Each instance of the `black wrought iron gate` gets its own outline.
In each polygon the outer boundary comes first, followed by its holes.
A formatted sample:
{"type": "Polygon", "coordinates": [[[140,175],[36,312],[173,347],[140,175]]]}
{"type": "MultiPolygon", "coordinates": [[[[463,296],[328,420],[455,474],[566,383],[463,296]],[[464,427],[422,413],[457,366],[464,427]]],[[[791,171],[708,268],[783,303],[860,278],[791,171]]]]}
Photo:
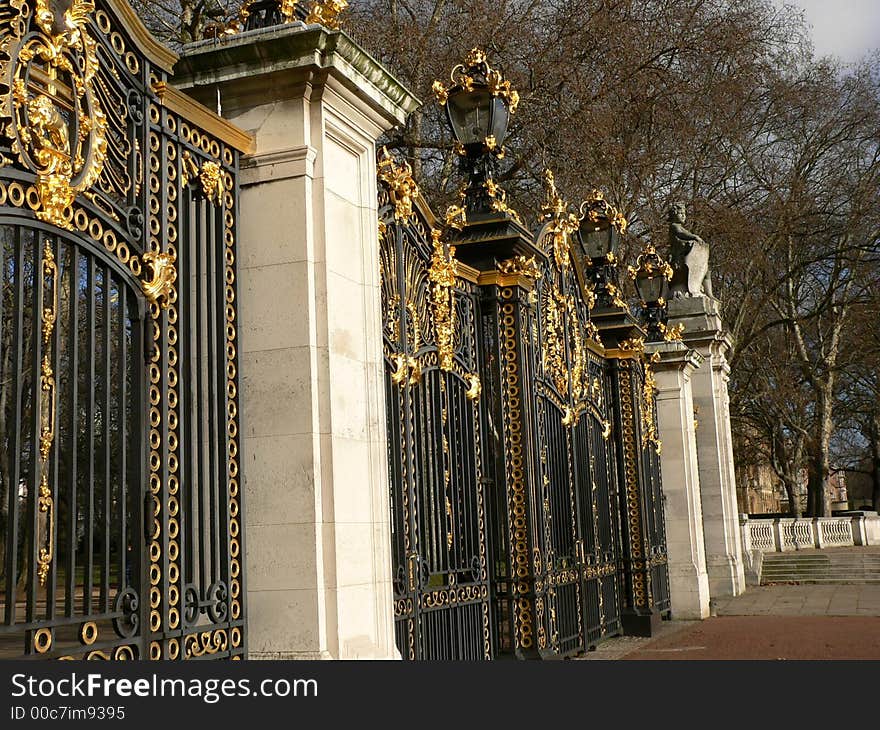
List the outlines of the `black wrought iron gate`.
{"type": "MultiPolygon", "coordinates": [[[[543,211],[548,222],[533,240],[521,227],[513,234],[524,254],[501,260],[482,254],[493,241],[461,244],[462,255],[448,245],[462,210],[452,207],[441,225],[420,198],[408,166],[384,155],[379,162],[380,243],[397,643],[405,658],[562,657],[578,653],[623,630],[625,617],[669,610],[653,384],[643,347],[605,349],[591,318],[594,296],[572,246],[581,242],[580,219],[568,213],[548,174],[548,200],[543,211]]],[[[592,223],[607,230],[620,218],[608,214],[592,223]]]]}
{"type": "Polygon", "coordinates": [[[216,117],[166,87],[172,55],[155,44],[126,4],[88,1],[10,0],[0,11],[0,115],[3,127],[0,191],[0,546],[2,553],[0,656],[108,659],[241,657],[245,651],[242,505],[240,494],[236,309],[236,189],[240,142],[216,117]]]}
{"type": "Polygon", "coordinates": [[[463,277],[454,255],[415,200],[411,179],[386,158],[379,165],[386,184],[380,191],[380,247],[392,513],[392,547],[394,563],[394,601],[397,644],[403,656],[412,659],[481,659],[490,657],[486,490],[482,464],[483,425],[480,407],[481,383],[478,371],[477,286],[463,277]]]}

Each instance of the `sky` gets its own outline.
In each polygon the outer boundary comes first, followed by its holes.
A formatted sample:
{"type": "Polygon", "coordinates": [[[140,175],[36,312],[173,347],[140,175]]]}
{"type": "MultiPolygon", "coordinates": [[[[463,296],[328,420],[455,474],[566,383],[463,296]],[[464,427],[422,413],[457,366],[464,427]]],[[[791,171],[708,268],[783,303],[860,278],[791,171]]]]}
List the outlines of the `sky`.
{"type": "Polygon", "coordinates": [[[880,48],[880,0],[785,0],[785,2],[802,8],[806,11],[806,20],[813,28],[813,37],[817,55],[836,55],[846,62],[855,61],[867,51],[880,48]]]}

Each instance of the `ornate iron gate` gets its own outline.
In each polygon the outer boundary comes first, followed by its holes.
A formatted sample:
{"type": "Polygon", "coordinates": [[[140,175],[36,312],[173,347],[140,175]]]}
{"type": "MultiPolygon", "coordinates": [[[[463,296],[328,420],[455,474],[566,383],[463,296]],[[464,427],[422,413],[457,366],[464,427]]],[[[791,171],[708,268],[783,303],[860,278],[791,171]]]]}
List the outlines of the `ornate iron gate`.
{"type": "Polygon", "coordinates": [[[666,614],[670,608],[663,498],[659,456],[661,445],[658,435],[654,390],[655,386],[649,357],[645,357],[643,342],[627,342],[616,364],[614,395],[615,405],[615,421],[621,436],[618,453],[621,482],[620,509],[622,516],[622,558],[626,569],[621,576],[621,591],[624,597],[625,611],[634,616],[649,616],[653,613],[666,614]]]}
{"type": "MultiPolygon", "coordinates": [[[[513,290],[502,288],[496,317],[509,335],[507,349],[521,352],[521,371],[505,401],[523,405],[519,415],[502,406],[503,422],[520,422],[531,478],[523,477],[522,496],[518,495],[515,463],[508,477],[508,531],[501,531],[493,543],[503,547],[512,569],[497,574],[499,623],[509,625],[500,638],[502,649],[528,656],[531,650],[542,656],[564,656],[577,653],[620,630],[619,603],[617,590],[618,546],[616,473],[611,445],[610,384],[599,336],[589,317],[592,304],[570,252],[570,237],[579,235],[577,221],[562,215],[565,207],[551,183],[545,211],[552,219],[536,238],[546,261],[543,265],[521,259],[500,263],[503,271],[532,278],[535,288],[517,308],[513,290]]],[[[509,360],[503,341],[498,361],[509,360]]],[[[510,381],[510,373],[500,373],[500,379],[510,381]]]]}
{"type": "Polygon", "coordinates": [[[0,111],[4,134],[0,180],[0,369],[0,542],[3,552],[1,655],[100,659],[239,657],[245,652],[236,333],[236,201],[238,157],[243,136],[165,85],[173,56],[153,42],[127,4],[84,0],[10,0],[0,12],[0,111]]]}
{"type": "Polygon", "coordinates": [[[483,430],[477,332],[477,286],[465,278],[455,259],[455,249],[447,246],[426,212],[415,205],[417,191],[407,164],[397,165],[387,157],[380,161],[380,248],[392,519],[392,540],[396,637],[402,656],[412,659],[479,659],[491,657],[490,645],[486,492],[482,461],[483,430]]]}
{"type": "Polygon", "coordinates": [[[578,653],[621,630],[619,499],[615,442],[609,439],[613,427],[614,373],[590,318],[592,297],[570,249],[572,238],[580,235],[577,218],[569,217],[551,182],[546,212],[551,221],[536,238],[535,257],[515,256],[478,271],[462,264],[443,240],[462,215],[459,207],[449,209],[446,226],[439,226],[421,201],[407,165],[394,163],[386,154],[379,162],[380,246],[395,580],[394,595],[398,646],[405,658],[472,658],[502,655],[558,657],[578,653]]]}

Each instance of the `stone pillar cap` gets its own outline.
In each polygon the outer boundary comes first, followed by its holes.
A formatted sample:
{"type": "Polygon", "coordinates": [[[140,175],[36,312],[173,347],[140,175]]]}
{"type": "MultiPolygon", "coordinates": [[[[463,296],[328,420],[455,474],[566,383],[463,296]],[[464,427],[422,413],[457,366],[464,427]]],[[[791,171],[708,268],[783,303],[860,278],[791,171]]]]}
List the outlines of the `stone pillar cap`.
{"type": "Polygon", "coordinates": [[[310,72],[323,72],[336,78],[344,85],[354,90],[366,91],[368,102],[391,126],[404,123],[408,115],[423,103],[376,60],[344,32],[329,30],[318,24],[306,25],[298,22],[187,44],[174,68],[173,85],[197,98],[219,86],[229,89],[266,84],[282,97],[286,87],[310,72]]]}

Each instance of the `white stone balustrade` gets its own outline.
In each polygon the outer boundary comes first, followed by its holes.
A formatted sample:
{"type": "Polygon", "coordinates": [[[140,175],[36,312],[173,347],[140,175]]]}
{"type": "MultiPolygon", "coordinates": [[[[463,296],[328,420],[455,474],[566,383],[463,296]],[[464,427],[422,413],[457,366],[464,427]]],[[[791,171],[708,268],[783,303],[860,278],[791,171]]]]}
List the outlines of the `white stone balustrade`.
{"type": "Polygon", "coordinates": [[[852,525],[852,518],[818,518],[815,523],[816,546],[820,548],[840,546],[850,546],[854,545],[852,525]]]}
{"type": "Polygon", "coordinates": [[[743,538],[744,552],[758,551],[762,552],[775,552],[777,548],[776,534],[774,528],[774,520],[770,519],[763,520],[759,519],[755,520],[746,520],[743,525],[743,538]]]}
{"type": "Polygon", "coordinates": [[[801,518],[749,519],[744,517],[741,521],[744,552],[782,552],[815,548],[827,548],[860,545],[880,545],[880,517],[875,513],[868,512],[850,516],[843,516],[827,518],[801,518]]]}
{"type": "Polygon", "coordinates": [[[779,541],[780,549],[782,552],[808,548],[816,547],[814,540],[814,531],[812,525],[812,520],[808,518],[784,518],[778,520],[779,541]]]}

